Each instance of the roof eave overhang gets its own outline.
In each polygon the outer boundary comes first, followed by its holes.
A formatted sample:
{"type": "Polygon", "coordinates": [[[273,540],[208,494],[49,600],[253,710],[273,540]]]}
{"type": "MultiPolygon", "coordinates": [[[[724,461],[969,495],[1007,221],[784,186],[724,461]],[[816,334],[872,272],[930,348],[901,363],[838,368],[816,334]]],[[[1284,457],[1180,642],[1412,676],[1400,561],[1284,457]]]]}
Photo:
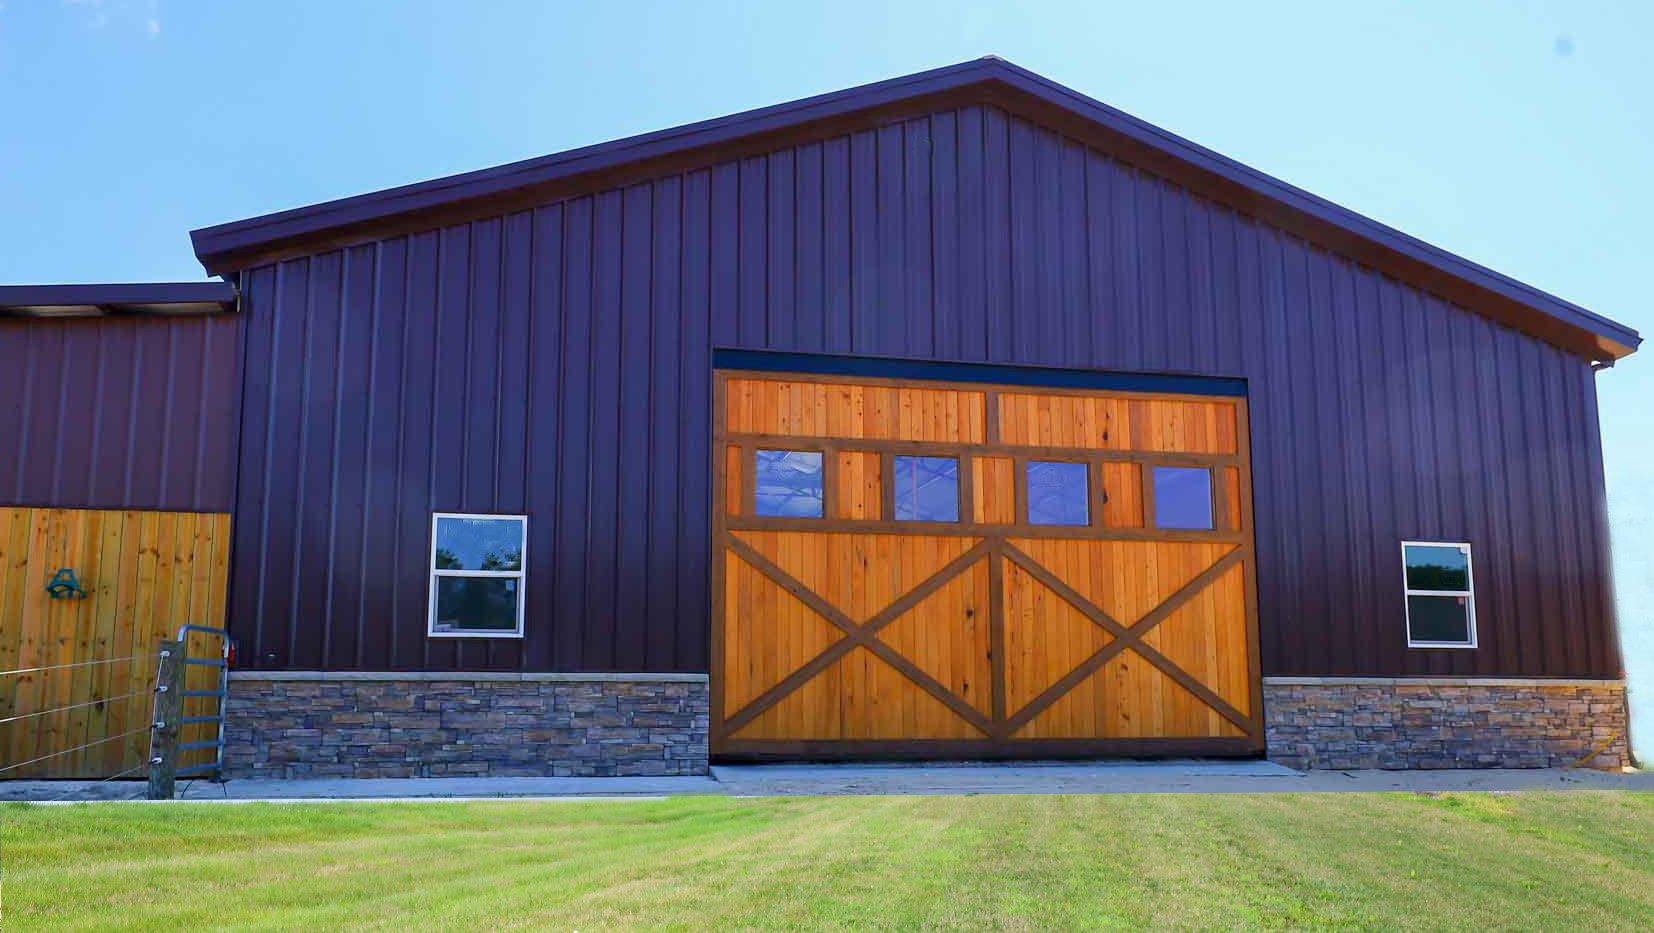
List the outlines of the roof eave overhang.
{"type": "Polygon", "coordinates": [[[235,311],[237,291],[227,281],[180,283],[125,283],[46,285],[0,285],[0,316],[56,318],[129,314],[152,315],[194,315],[235,311]]]}
{"type": "Polygon", "coordinates": [[[989,58],[753,111],[510,164],[196,230],[191,235],[198,258],[210,273],[225,274],[255,265],[543,203],[634,180],[702,166],[734,156],[830,136],[948,106],[986,102],[1027,117],[1214,200],[1593,361],[1611,362],[1633,352],[1642,340],[1635,330],[1362,216],[1002,60],[989,58]]]}

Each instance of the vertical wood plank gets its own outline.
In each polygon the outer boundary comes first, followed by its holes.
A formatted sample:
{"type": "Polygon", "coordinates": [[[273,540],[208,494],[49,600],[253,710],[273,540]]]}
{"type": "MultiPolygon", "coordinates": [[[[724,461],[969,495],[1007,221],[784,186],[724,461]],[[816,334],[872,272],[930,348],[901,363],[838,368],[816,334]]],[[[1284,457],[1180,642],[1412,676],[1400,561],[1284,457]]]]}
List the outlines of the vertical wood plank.
{"type": "MultiPolygon", "coordinates": [[[[125,527],[125,513],[110,511],[102,513],[98,560],[99,576],[93,589],[94,637],[89,657],[96,659],[121,659],[126,657],[117,644],[121,620],[118,615],[118,601],[122,580],[122,545],[125,527]]],[[[88,724],[88,742],[125,731],[129,708],[146,706],[149,698],[126,696],[134,691],[125,687],[132,675],[132,663],[129,659],[96,666],[93,687],[94,695],[102,701],[94,710],[88,724]]],[[[89,750],[87,772],[101,776],[123,770],[116,762],[118,750],[110,747],[113,743],[103,743],[89,750]]]]}
{"type": "MultiPolygon", "coordinates": [[[[144,512],[129,511],[120,513],[121,532],[118,585],[116,590],[114,656],[131,659],[116,668],[120,675],[111,680],[121,696],[153,685],[152,677],[153,661],[147,656],[150,642],[141,632],[139,613],[139,568],[142,562],[142,523],[144,512]]],[[[129,700],[111,708],[109,736],[117,735],[131,728],[136,707],[142,707],[142,716],[151,712],[141,701],[129,700]]],[[[105,744],[105,769],[112,774],[122,770],[133,743],[128,739],[105,744]]]]}
{"type": "MultiPolygon", "coordinates": [[[[1075,459],[1090,466],[1091,536],[1065,540],[1044,526],[1031,541],[1044,572],[1085,598],[1101,600],[1129,626],[1234,545],[1207,544],[1189,532],[1155,530],[1152,463],[1212,463],[1212,455],[1237,457],[1214,465],[1214,508],[1225,530],[1249,529],[1243,416],[1231,400],[1121,396],[1068,390],[1047,392],[790,378],[740,377],[753,384],[751,407],[719,406],[748,429],[824,452],[828,506],[822,533],[747,531],[811,591],[855,621],[866,620],[948,560],[948,548],[964,539],[882,526],[870,534],[852,533],[855,521],[893,518],[893,458],[904,449],[854,450],[855,438],[924,443],[915,454],[949,456],[945,444],[974,445],[959,451],[961,517],[989,534],[980,605],[974,585],[945,586],[904,611],[901,621],[922,637],[892,627],[882,641],[968,704],[973,666],[970,632],[978,611],[985,611],[986,712],[1001,735],[1010,715],[1111,638],[1059,593],[1016,569],[1001,548],[1026,525],[1025,469],[1029,458],[1075,459]],[[1137,536],[1098,540],[1097,528],[1133,529],[1137,536]]],[[[1248,735],[1182,685],[1189,681],[1255,711],[1255,652],[1236,644],[1252,610],[1252,587],[1224,576],[1156,623],[1157,651],[1175,666],[1170,674],[1128,648],[1018,729],[1017,736],[1080,739],[1248,735]]],[[[738,741],[913,740],[980,737],[971,725],[894,666],[859,647],[831,663],[739,730],[738,741]]],[[[796,650],[823,621],[763,575],[731,568],[718,588],[717,663],[732,668],[738,656],[746,668],[714,679],[717,695],[779,683],[808,659],[796,650]],[[743,650],[730,648],[725,628],[741,626],[743,650]]],[[[724,473],[751,472],[751,461],[725,454],[719,465],[724,473]]],[[[1004,734],[989,742],[1018,741],[1004,734]]]]}
{"type": "MultiPolygon", "coordinates": [[[[18,598],[22,574],[18,568],[26,563],[26,544],[13,541],[13,529],[27,522],[22,509],[0,508],[0,622],[9,623],[16,619],[15,603],[18,598]]],[[[0,629],[0,671],[12,671],[21,667],[19,660],[20,641],[10,633],[11,624],[7,629],[0,629]]],[[[6,675],[0,681],[0,719],[8,718],[20,712],[17,702],[16,675],[6,675]]],[[[12,735],[22,727],[15,723],[0,724],[0,759],[9,759],[12,735]]]]}
{"type": "MultiPolygon", "coordinates": [[[[102,576],[99,558],[102,512],[80,511],[75,514],[71,527],[79,526],[70,535],[66,559],[76,570],[87,595],[86,599],[68,601],[64,607],[67,618],[64,632],[68,664],[98,657],[93,651],[96,629],[95,605],[98,582],[102,576]]],[[[62,671],[68,704],[73,707],[69,713],[64,747],[80,746],[81,750],[64,757],[67,773],[77,775],[85,772],[89,758],[99,750],[85,748],[88,739],[97,670],[93,667],[83,666],[62,671]]]]}
{"type": "MultiPolygon", "coordinates": [[[[29,559],[21,569],[22,595],[19,616],[16,623],[20,638],[20,667],[30,668],[52,664],[52,654],[46,647],[44,632],[46,598],[44,588],[50,573],[44,566],[52,560],[55,522],[49,509],[31,509],[28,514],[30,526],[29,559]]],[[[9,760],[15,762],[39,757],[36,750],[51,739],[49,716],[38,716],[29,728],[16,732],[9,760]]],[[[22,674],[17,681],[18,705],[23,714],[40,713],[48,709],[45,681],[50,672],[22,674]]],[[[48,761],[33,776],[50,776],[52,764],[48,761]]]]}

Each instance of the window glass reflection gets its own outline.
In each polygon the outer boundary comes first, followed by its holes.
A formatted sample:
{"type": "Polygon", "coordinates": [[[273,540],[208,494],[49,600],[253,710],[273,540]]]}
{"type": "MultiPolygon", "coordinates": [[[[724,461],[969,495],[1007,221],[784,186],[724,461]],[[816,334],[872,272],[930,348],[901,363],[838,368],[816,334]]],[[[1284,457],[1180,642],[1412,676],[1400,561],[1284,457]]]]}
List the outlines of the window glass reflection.
{"type": "Polygon", "coordinates": [[[1158,466],[1153,471],[1156,523],[1159,528],[1206,530],[1213,529],[1212,487],[1211,472],[1205,468],[1158,466]]]}
{"type": "Polygon", "coordinates": [[[440,570],[518,571],[522,569],[521,561],[523,548],[524,523],[517,518],[502,519],[459,517],[439,517],[436,522],[434,568],[440,570]]]}
{"type": "Polygon", "coordinates": [[[896,520],[947,522],[959,522],[959,462],[955,457],[895,456],[893,468],[895,515],[896,520]]]}
{"type": "Polygon", "coordinates": [[[1407,599],[1408,621],[1408,633],[1411,641],[1453,644],[1470,644],[1470,630],[1469,598],[1465,596],[1408,595],[1407,599]]]}
{"type": "Polygon", "coordinates": [[[1028,519],[1031,524],[1084,526],[1089,524],[1088,466],[1083,463],[1055,461],[1029,461],[1027,468],[1027,489],[1028,519]]]}
{"type": "Polygon", "coordinates": [[[518,617],[519,579],[507,577],[481,577],[439,576],[435,578],[436,594],[436,607],[433,631],[440,634],[469,631],[492,632],[512,632],[516,630],[518,617]]]}
{"type": "Polygon", "coordinates": [[[1466,549],[1456,545],[1424,545],[1410,544],[1403,547],[1406,566],[1406,585],[1408,589],[1426,590],[1468,591],[1469,587],[1469,555],[1466,549]]]}
{"type": "Polygon", "coordinates": [[[761,516],[794,517],[820,517],[824,516],[823,454],[818,451],[795,451],[759,449],[756,453],[756,467],[755,512],[761,516]]]}

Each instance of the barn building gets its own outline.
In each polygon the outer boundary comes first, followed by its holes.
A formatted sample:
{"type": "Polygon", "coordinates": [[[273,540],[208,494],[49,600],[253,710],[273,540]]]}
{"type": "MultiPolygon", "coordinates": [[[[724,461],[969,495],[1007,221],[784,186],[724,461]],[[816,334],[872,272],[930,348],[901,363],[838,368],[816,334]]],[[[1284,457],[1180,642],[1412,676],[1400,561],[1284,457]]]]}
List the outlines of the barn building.
{"type": "MultiPolygon", "coordinates": [[[[226,625],[238,645],[224,703],[223,769],[230,777],[701,774],[712,760],[1262,756],[1305,767],[1456,767],[1626,763],[1627,712],[1613,601],[1594,376],[1641,342],[1633,330],[1355,214],[998,59],[991,58],[588,148],[194,231],[193,244],[212,284],[0,287],[0,666],[12,672],[148,648],[183,624],[226,625]],[[45,586],[66,568],[87,598],[53,600],[45,586]]],[[[34,769],[59,776],[110,774],[135,741],[113,701],[151,675],[141,659],[118,671],[91,668],[66,686],[37,671],[0,696],[0,719],[57,703],[74,711],[5,727],[0,756],[16,763],[55,743],[107,740],[34,769]]]]}

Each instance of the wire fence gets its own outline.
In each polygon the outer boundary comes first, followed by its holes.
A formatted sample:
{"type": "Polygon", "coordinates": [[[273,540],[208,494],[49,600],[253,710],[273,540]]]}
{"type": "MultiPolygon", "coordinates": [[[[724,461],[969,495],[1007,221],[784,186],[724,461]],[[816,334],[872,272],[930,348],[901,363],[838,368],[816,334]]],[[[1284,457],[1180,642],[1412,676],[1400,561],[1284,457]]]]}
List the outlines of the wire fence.
{"type": "Polygon", "coordinates": [[[150,696],[153,691],[137,691],[115,697],[103,698],[8,717],[0,718],[0,725],[54,714],[78,709],[101,706],[139,696],[150,696]]]}
{"type": "Polygon", "coordinates": [[[103,659],[87,660],[60,664],[0,671],[0,676],[16,675],[84,667],[128,662],[138,660],[143,655],[130,655],[122,657],[103,659]]]}
{"type": "MultiPolygon", "coordinates": [[[[226,629],[191,624],[180,626],[176,640],[159,641],[155,652],[0,669],[0,779],[74,779],[98,784],[150,772],[150,795],[170,795],[177,778],[209,776],[216,781],[222,767],[224,747],[223,716],[232,646],[226,629]]],[[[8,658],[12,663],[57,660],[37,654],[34,658],[8,658]]],[[[64,794],[88,793],[87,784],[64,794]]]]}
{"type": "Polygon", "coordinates": [[[146,733],[150,731],[147,726],[142,728],[128,730],[106,737],[42,755],[23,761],[0,767],[0,774],[48,760],[59,756],[94,747],[140,733],[146,733]]]}
{"type": "MultiPolygon", "coordinates": [[[[95,781],[92,787],[96,787],[124,777],[139,777],[141,772],[147,771],[150,765],[147,760],[125,770],[95,781]]],[[[89,786],[76,784],[61,793],[49,798],[49,802],[61,801],[73,797],[87,798],[92,795],[89,786]]]]}
{"type": "MultiPolygon", "coordinates": [[[[144,748],[132,738],[149,730],[155,683],[151,677],[147,689],[131,689],[113,696],[98,695],[98,685],[82,683],[92,697],[83,698],[73,695],[77,685],[52,682],[64,676],[84,676],[80,670],[114,665],[148,663],[145,653],[0,670],[0,693],[12,698],[13,707],[0,723],[0,780],[39,776],[60,777],[70,770],[94,770],[100,782],[136,775],[149,766],[149,754],[144,754],[133,764],[129,755],[144,748]],[[127,742],[138,747],[123,751],[118,762],[60,762],[65,757],[104,749],[116,742],[127,742]],[[47,695],[66,696],[70,702],[19,711],[15,707],[33,697],[44,700],[47,695]],[[99,728],[90,717],[95,710],[103,723],[116,727],[114,732],[99,728]],[[119,769],[109,774],[102,773],[111,765],[119,769]],[[23,678],[32,678],[37,682],[27,685],[23,678]],[[52,746],[65,741],[74,743],[58,747],[52,746]]],[[[141,682],[118,685],[123,688],[140,686],[141,682]]],[[[140,676],[138,669],[131,676],[140,676]]]]}

